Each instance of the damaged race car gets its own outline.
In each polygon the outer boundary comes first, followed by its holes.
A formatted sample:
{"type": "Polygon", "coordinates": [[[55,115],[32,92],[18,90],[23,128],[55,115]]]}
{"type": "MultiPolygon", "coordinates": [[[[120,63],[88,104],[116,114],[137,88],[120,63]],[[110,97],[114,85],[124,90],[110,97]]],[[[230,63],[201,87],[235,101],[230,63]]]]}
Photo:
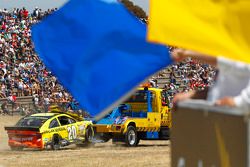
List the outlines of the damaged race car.
{"type": "Polygon", "coordinates": [[[75,144],[78,146],[85,146],[92,143],[94,134],[92,121],[86,121],[81,117],[76,114],[68,112],[56,112],[51,111],[50,113],[39,113],[27,116],[19,120],[15,126],[9,127],[5,127],[6,132],[7,131],[9,139],[8,142],[9,145],[12,150],[22,150],[23,148],[27,148],[50,149],[57,150],[62,147],[67,146],[71,144],[75,144]]]}

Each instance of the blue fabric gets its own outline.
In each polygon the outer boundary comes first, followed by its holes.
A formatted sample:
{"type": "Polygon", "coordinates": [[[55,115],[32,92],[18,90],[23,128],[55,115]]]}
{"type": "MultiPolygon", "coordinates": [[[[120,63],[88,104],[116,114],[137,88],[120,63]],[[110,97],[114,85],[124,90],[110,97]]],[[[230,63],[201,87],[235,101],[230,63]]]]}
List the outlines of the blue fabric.
{"type": "Polygon", "coordinates": [[[35,45],[35,49],[47,67],[57,76],[59,80],[81,105],[85,109],[93,116],[100,114],[105,109],[110,106],[150,75],[168,65],[171,61],[167,47],[149,43],[146,40],[146,26],[126,10],[123,5],[114,0],[71,0],[59,10],[32,28],[32,37],[35,45]]]}

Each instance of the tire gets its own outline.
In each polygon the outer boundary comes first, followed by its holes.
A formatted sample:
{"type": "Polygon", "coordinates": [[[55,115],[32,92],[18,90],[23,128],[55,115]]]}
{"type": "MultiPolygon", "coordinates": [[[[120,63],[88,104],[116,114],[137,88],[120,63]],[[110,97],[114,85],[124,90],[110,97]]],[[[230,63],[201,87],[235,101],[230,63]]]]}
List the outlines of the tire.
{"type": "Polygon", "coordinates": [[[85,147],[90,146],[94,144],[93,142],[94,132],[92,126],[88,126],[86,129],[85,134],[85,140],[81,143],[77,143],[76,146],[81,147],[85,147]]]}
{"type": "Polygon", "coordinates": [[[51,145],[52,150],[59,150],[61,146],[60,145],[60,137],[58,135],[54,135],[53,138],[51,145]]]}
{"type": "Polygon", "coordinates": [[[139,141],[139,140],[136,129],[134,126],[129,126],[127,129],[127,131],[125,135],[125,144],[129,147],[136,147],[138,145],[139,141]]]}
{"type": "Polygon", "coordinates": [[[93,142],[94,132],[92,127],[90,126],[89,125],[86,129],[85,134],[85,139],[84,143],[87,144],[91,144],[93,142]]]}
{"type": "Polygon", "coordinates": [[[170,138],[170,129],[167,127],[161,127],[160,130],[159,135],[160,133],[160,139],[169,140],[170,138]]]}
{"type": "Polygon", "coordinates": [[[23,149],[23,147],[18,147],[10,146],[11,150],[14,151],[22,151],[23,149]]]}

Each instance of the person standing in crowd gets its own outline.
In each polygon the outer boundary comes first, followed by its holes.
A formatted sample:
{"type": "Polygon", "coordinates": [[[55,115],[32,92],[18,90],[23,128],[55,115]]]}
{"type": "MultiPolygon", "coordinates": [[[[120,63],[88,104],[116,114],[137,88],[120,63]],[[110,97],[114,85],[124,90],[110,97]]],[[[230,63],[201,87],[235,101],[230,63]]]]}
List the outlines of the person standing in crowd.
{"type": "Polygon", "coordinates": [[[35,10],[33,10],[32,16],[38,19],[39,19],[40,12],[38,8],[39,7],[35,7],[35,10]]]}
{"type": "Polygon", "coordinates": [[[23,7],[22,11],[21,15],[22,13],[22,18],[25,19],[27,19],[29,14],[28,9],[27,11],[25,7],[23,7]]]}
{"type": "Polygon", "coordinates": [[[4,116],[6,114],[9,115],[10,115],[7,105],[8,103],[7,102],[3,102],[1,106],[1,108],[4,116]]]}
{"type": "Polygon", "coordinates": [[[33,102],[34,108],[37,112],[39,108],[39,97],[36,93],[33,97],[33,102]]]}
{"type": "Polygon", "coordinates": [[[46,95],[44,98],[44,111],[47,112],[49,111],[50,100],[48,96],[46,95]]]}
{"type": "Polygon", "coordinates": [[[16,106],[16,95],[14,94],[10,94],[7,99],[10,104],[11,104],[12,108],[12,116],[14,111],[14,110],[16,106]]]}

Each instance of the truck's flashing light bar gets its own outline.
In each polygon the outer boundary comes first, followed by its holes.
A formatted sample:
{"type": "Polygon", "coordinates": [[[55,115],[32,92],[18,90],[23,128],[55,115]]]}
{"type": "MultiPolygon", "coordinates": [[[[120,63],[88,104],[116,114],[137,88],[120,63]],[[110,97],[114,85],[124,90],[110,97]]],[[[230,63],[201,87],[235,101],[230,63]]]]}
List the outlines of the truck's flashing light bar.
{"type": "Polygon", "coordinates": [[[148,82],[142,84],[139,86],[145,89],[146,88],[150,88],[151,86],[152,85],[148,82]]]}

